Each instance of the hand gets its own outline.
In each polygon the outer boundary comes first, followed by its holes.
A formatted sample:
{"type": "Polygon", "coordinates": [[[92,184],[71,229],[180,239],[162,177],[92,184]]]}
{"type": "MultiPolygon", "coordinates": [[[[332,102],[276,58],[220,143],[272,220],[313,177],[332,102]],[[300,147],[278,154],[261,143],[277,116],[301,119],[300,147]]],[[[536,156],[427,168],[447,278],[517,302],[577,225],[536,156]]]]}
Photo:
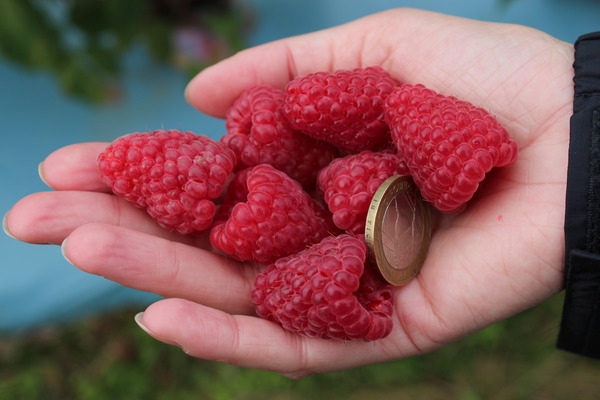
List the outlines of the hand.
{"type": "Polygon", "coordinates": [[[490,172],[477,195],[462,214],[440,216],[425,265],[417,278],[395,292],[394,330],[387,338],[372,342],[339,342],[307,338],[286,332],[277,325],[254,316],[249,292],[258,270],[251,265],[232,262],[206,250],[205,238],[184,237],[163,231],[143,213],[110,193],[97,174],[94,160],[107,144],[93,143],[72,145],[51,154],[42,165],[42,175],[55,191],[30,195],[18,202],[8,214],[4,226],[14,237],[27,242],[61,244],[66,257],[78,268],[134,288],[151,291],[168,298],[151,305],[138,320],[158,340],[177,345],[192,356],[278,372],[291,377],[344,369],[428,352],[539,303],[562,289],[563,227],[569,123],[572,107],[573,47],[538,31],[520,26],[488,23],[405,9],[372,15],[345,25],[248,49],[202,72],[187,86],[188,101],[204,113],[220,117],[243,90],[252,84],[269,84],[281,88],[293,77],[314,72],[380,65],[403,83],[421,83],[441,93],[453,95],[489,109],[507,129],[521,150],[515,165],[490,172]]]}

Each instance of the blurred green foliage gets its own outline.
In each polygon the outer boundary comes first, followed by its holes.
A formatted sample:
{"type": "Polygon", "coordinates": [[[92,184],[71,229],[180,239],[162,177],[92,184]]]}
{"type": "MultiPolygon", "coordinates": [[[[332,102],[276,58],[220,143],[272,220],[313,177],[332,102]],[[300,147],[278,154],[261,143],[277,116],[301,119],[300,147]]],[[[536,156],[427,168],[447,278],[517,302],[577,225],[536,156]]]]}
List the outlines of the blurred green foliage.
{"type": "MultiPolygon", "coordinates": [[[[122,310],[111,315],[99,316],[61,327],[53,327],[22,336],[0,337],[0,399],[53,400],[147,399],[274,400],[305,399],[428,399],[490,400],[501,399],[600,399],[597,362],[556,350],[554,346],[563,296],[557,296],[535,308],[490,327],[467,338],[430,354],[336,373],[318,375],[295,381],[270,372],[247,369],[189,357],[178,349],[155,341],[135,325],[132,310],[122,310]]],[[[117,91],[124,55],[136,45],[144,45],[156,62],[174,64],[194,74],[205,65],[195,60],[178,61],[173,44],[173,31],[182,26],[196,26],[223,40],[230,53],[243,47],[243,31],[247,25],[247,16],[226,2],[126,0],[37,1],[31,0],[0,0],[0,56],[21,66],[48,71],[57,76],[66,92],[87,101],[100,102],[110,99],[117,91]]]]}
{"type": "Polygon", "coordinates": [[[309,399],[352,400],[419,399],[499,400],[506,399],[529,400],[578,399],[599,399],[598,362],[556,350],[554,346],[563,297],[557,296],[535,308],[497,324],[456,343],[429,354],[335,373],[317,375],[295,381],[271,372],[248,369],[189,357],[179,349],[156,341],[139,329],[133,321],[134,310],[120,311],[112,315],[93,317],[75,324],[34,333],[30,337],[0,337],[0,399],[55,400],[71,399],[86,400],[126,399],[189,400],[193,399],[222,400],[276,400],[309,399]]]}
{"type": "Polygon", "coordinates": [[[65,92],[77,98],[92,102],[103,102],[119,95],[119,81],[124,57],[134,46],[144,46],[155,62],[176,65],[190,75],[223,57],[239,50],[244,46],[243,34],[248,24],[247,12],[225,0],[70,0],[1,0],[0,5],[0,57],[27,68],[48,71],[56,76],[65,92]],[[176,32],[183,27],[197,27],[206,40],[216,42],[219,49],[209,54],[198,54],[197,58],[189,57],[182,63],[176,52],[176,32]]]}

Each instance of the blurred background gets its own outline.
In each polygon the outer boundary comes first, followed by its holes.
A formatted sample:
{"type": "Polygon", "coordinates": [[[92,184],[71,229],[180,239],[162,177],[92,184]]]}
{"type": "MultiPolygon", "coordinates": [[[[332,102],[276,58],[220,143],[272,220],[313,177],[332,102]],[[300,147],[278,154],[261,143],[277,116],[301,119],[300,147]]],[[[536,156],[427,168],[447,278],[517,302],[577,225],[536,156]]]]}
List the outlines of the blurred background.
{"type": "MultiPolygon", "coordinates": [[[[128,132],[164,129],[190,130],[216,138],[224,134],[224,122],[200,114],[185,102],[182,94],[188,80],[203,68],[243,48],[344,23],[378,11],[396,7],[414,7],[483,20],[524,24],[572,43],[580,34],[600,30],[600,0],[421,0],[407,1],[385,0],[245,0],[79,0],[0,0],[0,212],[5,213],[17,200],[31,193],[49,189],[38,179],[37,166],[51,151],[74,142],[109,141],[128,132]]],[[[591,399],[600,398],[598,363],[554,350],[562,302],[562,295],[435,353],[395,362],[292,381],[269,372],[249,370],[187,357],[180,350],[154,341],[133,324],[133,315],[158,298],[154,295],[122,287],[99,277],[84,274],[64,261],[57,246],[33,246],[0,235],[0,399],[302,399],[306,398],[373,399],[591,399]]]]}

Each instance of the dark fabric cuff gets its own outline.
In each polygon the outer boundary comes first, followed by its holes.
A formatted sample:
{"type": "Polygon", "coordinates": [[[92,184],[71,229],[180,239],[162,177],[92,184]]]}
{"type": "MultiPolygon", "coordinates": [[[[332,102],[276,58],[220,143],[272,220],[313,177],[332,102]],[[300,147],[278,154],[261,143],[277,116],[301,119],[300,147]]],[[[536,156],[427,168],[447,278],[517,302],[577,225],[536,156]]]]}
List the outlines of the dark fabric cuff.
{"type": "Polygon", "coordinates": [[[558,348],[582,355],[594,358],[600,358],[600,255],[577,250],[573,250],[570,255],[570,269],[567,284],[566,295],[558,343],[558,348]]]}
{"type": "Polygon", "coordinates": [[[565,219],[565,271],[566,295],[557,347],[579,354],[600,359],[600,31],[582,36],[575,43],[574,79],[575,91],[573,114],[571,121],[565,219]]]}

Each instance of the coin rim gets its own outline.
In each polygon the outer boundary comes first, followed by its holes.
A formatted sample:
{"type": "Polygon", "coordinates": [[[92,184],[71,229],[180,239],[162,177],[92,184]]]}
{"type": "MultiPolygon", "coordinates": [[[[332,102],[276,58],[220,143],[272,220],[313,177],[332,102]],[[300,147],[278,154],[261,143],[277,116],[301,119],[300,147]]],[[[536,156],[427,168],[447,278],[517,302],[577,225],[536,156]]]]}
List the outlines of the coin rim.
{"type": "Polygon", "coordinates": [[[365,240],[369,249],[370,257],[375,265],[375,269],[384,280],[393,285],[400,286],[407,284],[418,274],[424,262],[428,252],[431,239],[431,211],[429,206],[423,201],[417,188],[410,176],[402,175],[394,175],[383,182],[374,194],[368,210],[365,228],[365,240]],[[394,198],[400,193],[414,192],[417,200],[417,206],[421,214],[423,222],[423,233],[420,247],[414,259],[404,269],[396,269],[390,264],[384,252],[382,237],[383,233],[382,226],[386,211],[394,198]],[[405,188],[398,187],[402,183],[405,188]]]}

